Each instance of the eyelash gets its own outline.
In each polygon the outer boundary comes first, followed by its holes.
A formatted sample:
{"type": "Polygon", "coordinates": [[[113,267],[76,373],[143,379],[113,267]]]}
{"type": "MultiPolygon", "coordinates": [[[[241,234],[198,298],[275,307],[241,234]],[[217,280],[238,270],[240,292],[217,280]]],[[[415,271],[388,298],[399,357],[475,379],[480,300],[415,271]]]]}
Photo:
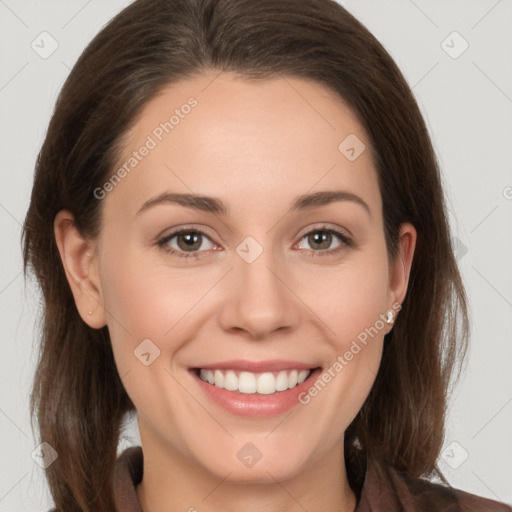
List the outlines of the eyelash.
{"type": "MultiPolygon", "coordinates": [[[[191,234],[189,233],[199,234],[209,239],[208,235],[199,229],[181,228],[157,240],[156,245],[173,256],[180,258],[187,258],[191,257],[196,260],[202,257],[200,252],[191,252],[179,251],[166,245],[170,240],[179,235],[184,233],[191,234]]],[[[334,235],[341,241],[341,245],[333,249],[323,250],[307,250],[312,252],[311,257],[318,255],[325,257],[336,254],[346,247],[350,247],[355,245],[352,239],[344,233],[340,231],[322,226],[323,227],[316,228],[306,233],[300,238],[299,242],[309,235],[320,232],[334,235]]]]}

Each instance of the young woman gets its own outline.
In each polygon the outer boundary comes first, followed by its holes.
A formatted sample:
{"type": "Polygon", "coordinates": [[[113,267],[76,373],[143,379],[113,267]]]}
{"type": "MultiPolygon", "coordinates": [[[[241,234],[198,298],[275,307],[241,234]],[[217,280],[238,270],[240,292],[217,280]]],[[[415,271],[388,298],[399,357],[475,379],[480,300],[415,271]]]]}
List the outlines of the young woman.
{"type": "Polygon", "coordinates": [[[451,488],[436,465],[443,442],[444,421],[450,380],[465,352],[468,330],[465,294],[452,249],[438,166],[424,121],[403,75],[377,40],[341,6],[330,0],[137,0],[115,17],[85,49],[61,91],[38,161],[31,201],[24,228],[24,263],[39,279],[45,304],[40,357],[31,400],[41,437],[59,455],[46,471],[56,511],[345,511],[511,511],[512,507],[451,488]],[[120,431],[128,414],[136,412],[142,445],[117,454],[120,431]],[[445,484],[430,481],[437,475],[445,484]]]}

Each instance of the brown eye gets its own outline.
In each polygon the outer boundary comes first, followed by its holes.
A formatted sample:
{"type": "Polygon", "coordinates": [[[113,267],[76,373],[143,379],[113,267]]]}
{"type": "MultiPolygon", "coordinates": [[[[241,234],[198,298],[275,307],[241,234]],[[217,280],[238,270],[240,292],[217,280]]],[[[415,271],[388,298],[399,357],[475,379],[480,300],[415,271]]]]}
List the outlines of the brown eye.
{"type": "Polygon", "coordinates": [[[198,230],[186,229],[182,229],[167,235],[158,241],[158,245],[173,255],[180,257],[188,257],[190,256],[198,258],[201,253],[213,248],[214,245],[206,234],[198,230]],[[204,247],[204,242],[208,242],[212,245],[204,247]]]}
{"type": "Polygon", "coordinates": [[[180,250],[185,250],[183,251],[192,250],[196,250],[200,248],[202,240],[202,235],[198,233],[194,232],[190,232],[188,233],[184,233],[176,235],[177,244],[180,250]]]}
{"type": "Polygon", "coordinates": [[[317,231],[312,234],[309,234],[307,238],[310,245],[313,249],[325,250],[330,248],[332,241],[333,237],[331,233],[324,231],[317,231]]]}
{"type": "Polygon", "coordinates": [[[305,239],[310,249],[314,253],[312,254],[319,253],[331,254],[337,252],[348,246],[353,245],[351,239],[346,235],[333,229],[328,229],[320,228],[305,234],[301,239],[301,243],[305,239]],[[337,238],[338,244],[332,247],[337,238]]]}

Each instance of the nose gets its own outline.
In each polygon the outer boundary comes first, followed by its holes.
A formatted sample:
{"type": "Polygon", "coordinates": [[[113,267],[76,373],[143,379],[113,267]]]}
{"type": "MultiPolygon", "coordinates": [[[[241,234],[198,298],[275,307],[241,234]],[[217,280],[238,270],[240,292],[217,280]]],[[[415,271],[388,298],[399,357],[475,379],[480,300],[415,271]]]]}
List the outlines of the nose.
{"type": "Polygon", "coordinates": [[[256,260],[250,263],[236,255],[233,269],[229,274],[225,284],[225,299],[221,305],[220,320],[222,328],[227,331],[244,331],[249,339],[260,340],[268,338],[277,330],[292,330],[297,326],[300,319],[300,301],[294,291],[290,272],[273,257],[271,250],[264,250],[256,260]]]}

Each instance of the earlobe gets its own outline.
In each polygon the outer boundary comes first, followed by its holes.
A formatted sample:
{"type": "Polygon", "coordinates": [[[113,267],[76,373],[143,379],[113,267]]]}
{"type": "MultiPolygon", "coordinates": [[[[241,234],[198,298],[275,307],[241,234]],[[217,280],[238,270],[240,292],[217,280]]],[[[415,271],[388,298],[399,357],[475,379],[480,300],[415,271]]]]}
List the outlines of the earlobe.
{"type": "Polygon", "coordinates": [[[91,327],[98,329],[106,325],[106,319],[103,306],[97,260],[93,242],[84,238],[76,228],[73,214],[66,210],[61,210],[56,216],[54,222],[54,232],[58,249],[68,282],[72,291],[77,309],[84,322],[91,327]]]}

